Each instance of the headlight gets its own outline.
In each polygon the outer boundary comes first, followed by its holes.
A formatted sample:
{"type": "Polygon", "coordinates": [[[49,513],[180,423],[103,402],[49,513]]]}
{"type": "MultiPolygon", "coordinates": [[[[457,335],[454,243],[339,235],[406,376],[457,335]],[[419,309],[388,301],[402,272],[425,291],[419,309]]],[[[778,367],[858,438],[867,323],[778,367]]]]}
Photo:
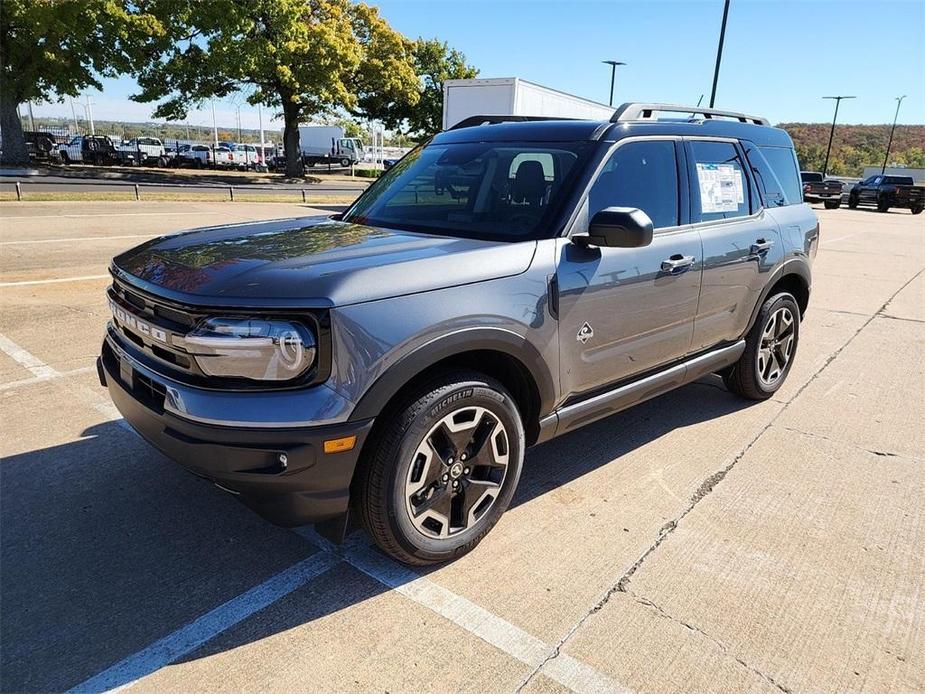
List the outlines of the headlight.
{"type": "Polygon", "coordinates": [[[286,381],[294,379],[306,372],[314,362],[316,353],[316,341],[310,330],[301,324],[283,320],[244,319],[215,317],[203,321],[185,337],[185,346],[204,373],[211,376],[243,378],[267,381],[286,381]]]}

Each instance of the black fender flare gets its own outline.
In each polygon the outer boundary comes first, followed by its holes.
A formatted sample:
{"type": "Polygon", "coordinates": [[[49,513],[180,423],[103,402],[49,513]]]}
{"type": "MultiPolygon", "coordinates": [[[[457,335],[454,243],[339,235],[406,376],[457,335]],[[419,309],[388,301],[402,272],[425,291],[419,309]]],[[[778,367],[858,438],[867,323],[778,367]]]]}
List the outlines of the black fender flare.
{"type": "Polygon", "coordinates": [[[803,258],[790,258],[783,263],[775,270],[767,281],[752,311],[745,335],[749,332],[753,326],[761,307],[767,299],[771,291],[778,281],[784,277],[790,275],[797,275],[805,284],[809,294],[812,285],[811,278],[811,270],[808,262],[803,258]]]}
{"type": "Polygon", "coordinates": [[[350,416],[350,420],[361,420],[376,417],[382,412],[388,402],[409,382],[427,369],[448,358],[474,351],[496,351],[512,357],[522,364],[533,381],[539,396],[538,416],[541,417],[553,410],[556,394],[556,380],[538,349],[522,336],[511,330],[495,327],[481,328],[465,328],[439,337],[415,349],[387,369],[363,394],[350,416]]]}

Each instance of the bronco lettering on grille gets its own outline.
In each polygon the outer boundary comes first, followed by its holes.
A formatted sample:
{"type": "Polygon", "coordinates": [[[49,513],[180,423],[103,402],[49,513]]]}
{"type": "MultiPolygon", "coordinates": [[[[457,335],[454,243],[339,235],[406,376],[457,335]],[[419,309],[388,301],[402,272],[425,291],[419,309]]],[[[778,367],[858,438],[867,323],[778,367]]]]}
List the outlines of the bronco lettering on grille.
{"type": "Polygon", "coordinates": [[[120,324],[141,334],[163,343],[169,344],[168,335],[165,331],[138,318],[118,305],[110,299],[109,304],[114,317],[120,324]]]}

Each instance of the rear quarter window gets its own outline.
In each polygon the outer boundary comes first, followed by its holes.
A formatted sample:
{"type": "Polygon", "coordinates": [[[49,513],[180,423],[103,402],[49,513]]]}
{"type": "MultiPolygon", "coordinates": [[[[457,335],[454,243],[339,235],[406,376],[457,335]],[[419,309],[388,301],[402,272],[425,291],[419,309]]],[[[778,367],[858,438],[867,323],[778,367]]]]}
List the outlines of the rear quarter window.
{"type": "Polygon", "coordinates": [[[788,204],[797,204],[802,203],[802,184],[795,154],[792,148],[786,147],[774,147],[767,146],[759,148],[774,172],[784,191],[788,204]]]}

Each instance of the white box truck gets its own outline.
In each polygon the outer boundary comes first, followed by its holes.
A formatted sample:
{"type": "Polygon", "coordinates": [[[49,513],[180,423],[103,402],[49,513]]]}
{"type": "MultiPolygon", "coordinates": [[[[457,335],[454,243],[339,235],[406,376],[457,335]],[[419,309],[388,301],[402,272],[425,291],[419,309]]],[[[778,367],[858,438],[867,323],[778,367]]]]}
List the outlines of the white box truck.
{"type": "Polygon", "coordinates": [[[467,79],[446,80],[444,84],[443,121],[444,130],[449,129],[466,118],[479,115],[515,115],[556,117],[601,120],[609,120],[615,108],[515,77],[511,78],[467,79]]]}
{"type": "Polygon", "coordinates": [[[358,138],[345,137],[344,129],[339,126],[305,125],[299,126],[300,148],[303,161],[306,166],[311,167],[317,164],[329,164],[347,167],[362,160],[364,152],[362,141],[358,138]]]}

